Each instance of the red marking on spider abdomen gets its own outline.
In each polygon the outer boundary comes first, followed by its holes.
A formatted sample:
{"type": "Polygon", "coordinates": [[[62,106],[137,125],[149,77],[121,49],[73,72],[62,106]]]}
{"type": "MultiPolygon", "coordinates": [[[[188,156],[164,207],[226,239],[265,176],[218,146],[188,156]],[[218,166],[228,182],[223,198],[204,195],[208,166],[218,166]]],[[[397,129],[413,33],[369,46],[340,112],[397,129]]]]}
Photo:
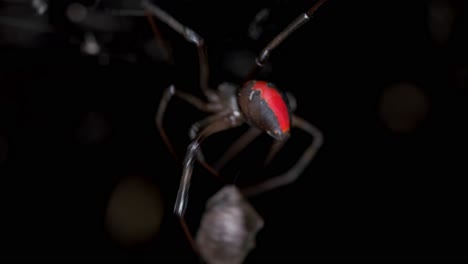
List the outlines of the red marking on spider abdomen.
{"type": "Polygon", "coordinates": [[[260,91],[260,94],[264,101],[265,101],[276,117],[279,123],[281,131],[284,133],[288,132],[290,128],[290,120],[289,111],[285,101],[283,97],[279,91],[273,86],[264,81],[256,81],[252,89],[260,91]]]}

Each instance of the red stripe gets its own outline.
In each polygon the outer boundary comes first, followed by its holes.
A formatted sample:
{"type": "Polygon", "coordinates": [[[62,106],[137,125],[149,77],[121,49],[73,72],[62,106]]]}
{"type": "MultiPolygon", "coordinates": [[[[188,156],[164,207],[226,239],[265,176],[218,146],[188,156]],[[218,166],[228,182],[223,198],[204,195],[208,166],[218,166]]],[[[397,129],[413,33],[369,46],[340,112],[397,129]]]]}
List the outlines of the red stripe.
{"type": "Polygon", "coordinates": [[[290,126],[290,121],[288,108],[282,96],[279,91],[274,88],[270,87],[267,82],[261,81],[257,81],[252,89],[257,90],[261,92],[261,96],[268,106],[272,111],[276,117],[279,123],[281,129],[283,133],[289,132],[290,126]]]}

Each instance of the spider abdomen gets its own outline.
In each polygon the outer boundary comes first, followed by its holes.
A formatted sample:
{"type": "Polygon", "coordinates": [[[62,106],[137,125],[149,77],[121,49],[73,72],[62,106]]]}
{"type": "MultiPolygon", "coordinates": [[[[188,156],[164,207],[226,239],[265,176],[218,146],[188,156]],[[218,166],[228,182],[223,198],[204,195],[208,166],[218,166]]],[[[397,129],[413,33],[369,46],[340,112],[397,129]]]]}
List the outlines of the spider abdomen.
{"type": "Polygon", "coordinates": [[[263,81],[254,80],[246,83],[241,89],[238,96],[239,107],[245,117],[247,122],[263,130],[276,139],[281,139],[289,134],[291,120],[289,108],[285,98],[281,92],[271,83],[263,81]]]}

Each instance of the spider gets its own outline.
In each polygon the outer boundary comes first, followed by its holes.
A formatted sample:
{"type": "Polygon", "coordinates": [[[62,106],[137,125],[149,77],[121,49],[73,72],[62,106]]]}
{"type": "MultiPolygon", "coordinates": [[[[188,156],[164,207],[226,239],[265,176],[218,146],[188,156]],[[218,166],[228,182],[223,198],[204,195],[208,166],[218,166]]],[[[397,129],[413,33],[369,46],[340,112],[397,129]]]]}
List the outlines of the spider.
{"type": "Polygon", "coordinates": [[[283,93],[272,83],[265,80],[258,80],[254,78],[269,57],[272,51],[292,33],[306,23],[314,13],[326,0],[319,0],[306,12],[301,14],[282,31],[260,52],[246,80],[240,87],[230,83],[223,83],[216,89],[209,88],[209,69],[204,39],[191,29],[182,24],[169,14],[148,0],[143,0],[142,6],[151,14],[184,37],[186,41],[194,44],[197,48],[199,60],[199,79],[201,89],[206,101],[195,96],[177,89],[172,84],[164,91],[156,115],[156,124],[162,138],[172,155],[176,157],[173,147],[163,127],[164,115],[169,102],[175,96],[179,98],[198,109],[210,115],[196,122],[190,127],[189,134],[191,141],[187,148],[183,164],[182,174],[173,212],[179,217],[184,227],[184,231],[189,234],[183,220],[187,207],[190,185],[194,162],[197,161],[215,173],[256,138],[264,132],[271,136],[275,140],[265,160],[270,161],[282,147],[290,136],[291,128],[299,128],[312,136],[312,142],[296,162],[285,172],[252,187],[243,189],[242,193],[247,196],[268,190],[294,182],[311,161],[323,143],[323,137],[320,130],[302,118],[294,114],[296,107],[296,101],[290,93],[283,93]],[[237,127],[247,123],[251,128],[227,149],[213,167],[207,164],[200,149],[203,141],[208,137],[216,133],[237,127]]]}

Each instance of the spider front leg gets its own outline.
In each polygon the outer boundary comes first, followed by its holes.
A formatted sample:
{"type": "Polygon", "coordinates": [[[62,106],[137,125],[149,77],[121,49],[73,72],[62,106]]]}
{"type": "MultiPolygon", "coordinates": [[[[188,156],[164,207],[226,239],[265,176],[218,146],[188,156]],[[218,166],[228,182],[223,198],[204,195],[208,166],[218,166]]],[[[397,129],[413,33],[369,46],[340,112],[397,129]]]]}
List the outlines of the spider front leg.
{"type": "Polygon", "coordinates": [[[198,98],[192,95],[176,90],[175,86],[171,84],[164,92],[159,104],[158,110],[156,116],[156,124],[162,138],[165,144],[171,153],[173,157],[177,160],[179,159],[175,151],[173,146],[166,133],[163,126],[163,119],[168,105],[171,99],[175,96],[185,101],[196,108],[201,111],[208,112],[213,112],[213,105],[206,103],[198,98]]]}
{"type": "Polygon", "coordinates": [[[242,193],[247,196],[250,196],[262,193],[273,189],[282,186],[289,184],[297,180],[299,176],[313,159],[323,143],[323,135],[321,131],[313,125],[301,118],[293,114],[292,119],[292,125],[297,128],[302,129],[313,137],[313,141],[307,148],[299,159],[289,170],[282,174],[274,177],[251,187],[247,187],[242,190],[242,193]]]}
{"type": "MultiPolygon", "coordinates": [[[[206,118],[194,123],[190,128],[189,130],[189,134],[190,140],[194,140],[197,136],[200,133],[198,132],[216,119],[218,119],[220,115],[224,115],[223,111],[221,113],[217,115],[213,115],[209,116],[206,118]]],[[[201,150],[197,152],[197,160],[201,162],[205,162],[205,159],[203,154],[201,150]]]]}
{"type": "MultiPolygon", "coordinates": [[[[218,114],[212,115],[195,123],[190,127],[189,134],[190,139],[193,140],[198,136],[200,130],[212,123],[218,119],[223,118],[226,116],[228,111],[223,111],[225,112],[219,112],[218,114]]],[[[196,154],[197,161],[209,171],[209,172],[217,177],[220,177],[219,173],[219,169],[213,166],[212,166],[206,162],[202,151],[201,148],[200,149],[196,154]]]]}
{"type": "MultiPolygon", "coordinates": [[[[172,85],[166,89],[159,104],[158,110],[156,116],[156,124],[163,141],[169,150],[174,159],[179,160],[179,158],[170,140],[165,131],[163,124],[163,119],[168,105],[171,99],[175,96],[183,100],[196,108],[201,111],[208,112],[215,112],[219,109],[219,105],[215,103],[206,103],[194,96],[175,89],[174,85],[172,85]]],[[[221,112],[219,114],[210,116],[207,118],[194,124],[189,133],[192,139],[196,138],[194,132],[198,133],[198,131],[194,131],[194,126],[205,126],[221,116],[225,114],[221,112]]],[[[210,165],[205,162],[200,151],[198,156],[200,164],[203,166],[215,176],[219,176],[217,170],[213,169],[210,165]]]]}
{"type": "Polygon", "coordinates": [[[183,216],[186,210],[188,198],[188,194],[193,167],[196,156],[200,148],[201,142],[207,138],[207,137],[219,132],[222,131],[239,126],[243,122],[242,118],[237,115],[233,114],[229,114],[216,119],[204,128],[198,135],[190,144],[187,148],[186,154],[185,158],[183,162],[183,171],[177,196],[174,210],[175,214],[179,216],[183,216]]]}
{"type": "Polygon", "coordinates": [[[272,40],[268,44],[260,53],[256,60],[255,64],[248,75],[246,79],[249,80],[254,79],[254,78],[258,72],[263,66],[269,57],[272,51],[286,39],[286,38],[303,25],[310,20],[311,17],[317,10],[326,0],[320,0],[306,12],[300,15],[272,40]]]}
{"type": "Polygon", "coordinates": [[[184,217],[187,207],[190,186],[194,163],[196,158],[197,153],[199,153],[202,141],[211,135],[240,125],[242,124],[243,120],[239,115],[232,113],[221,116],[218,115],[213,117],[212,122],[206,125],[193,141],[188,145],[183,165],[183,169],[174,207],[174,213],[178,216],[186,236],[195,252],[199,252],[191,234],[185,222],[184,217]]]}
{"type": "Polygon", "coordinates": [[[205,96],[211,101],[218,99],[215,91],[209,87],[209,67],[204,39],[200,36],[194,31],[188,27],[182,24],[174,18],[169,14],[148,0],[143,0],[142,3],[143,7],[157,17],[158,19],[166,24],[175,31],[185,38],[185,40],[196,45],[198,53],[199,58],[200,82],[200,86],[205,96]]]}

